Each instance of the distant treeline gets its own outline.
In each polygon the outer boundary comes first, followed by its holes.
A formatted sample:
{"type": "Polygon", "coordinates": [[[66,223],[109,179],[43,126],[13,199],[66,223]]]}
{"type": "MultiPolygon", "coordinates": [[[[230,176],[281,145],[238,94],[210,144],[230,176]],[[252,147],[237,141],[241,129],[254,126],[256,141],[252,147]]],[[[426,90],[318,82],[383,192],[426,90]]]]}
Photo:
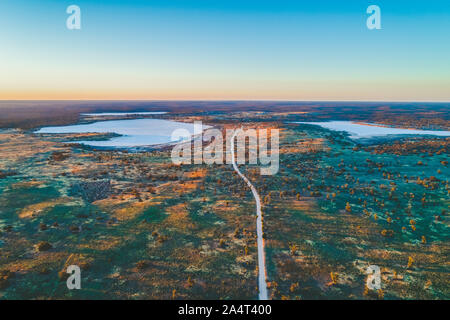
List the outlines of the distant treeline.
{"type": "Polygon", "coordinates": [[[272,113],[295,112],[306,112],[287,116],[285,120],[324,121],[329,119],[342,120],[369,121],[379,123],[408,127],[436,129],[450,129],[450,103],[428,103],[350,102],[304,102],[286,101],[282,102],[268,101],[0,101],[0,128],[18,128],[27,130],[44,126],[73,124],[78,122],[80,113],[95,112],[135,112],[166,111],[173,114],[164,116],[199,114],[198,113],[222,114],[224,119],[232,113],[242,111],[249,112],[253,111],[268,112],[268,117],[272,113]]]}

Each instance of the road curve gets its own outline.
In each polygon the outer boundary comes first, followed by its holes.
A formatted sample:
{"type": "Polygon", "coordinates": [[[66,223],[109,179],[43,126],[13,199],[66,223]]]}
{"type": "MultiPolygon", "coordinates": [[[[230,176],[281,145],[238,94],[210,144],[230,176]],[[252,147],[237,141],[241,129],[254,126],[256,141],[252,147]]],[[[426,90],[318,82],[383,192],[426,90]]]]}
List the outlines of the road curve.
{"type": "Polygon", "coordinates": [[[259,300],[268,300],[268,295],[266,279],[266,274],[265,255],[263,234],[262,219],[261,202],[260,197],[256,189],[250,181],[241,173],[236,164],[234,148],[235,142],[236,132],[231,139],[231,150],[232,164],[234,169],[237,173],[247,184],[250,188],[252,192],[255,199],[256,204],[257,222],[257,236],[258,258],[258,268],[259,300]]]}

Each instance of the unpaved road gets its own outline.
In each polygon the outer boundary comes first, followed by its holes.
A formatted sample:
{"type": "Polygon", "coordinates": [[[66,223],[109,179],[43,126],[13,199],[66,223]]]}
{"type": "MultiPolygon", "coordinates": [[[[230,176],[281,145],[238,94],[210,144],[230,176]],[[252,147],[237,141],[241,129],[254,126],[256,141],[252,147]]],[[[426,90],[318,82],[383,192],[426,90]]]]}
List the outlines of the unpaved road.
{"type": "Polygon", "coordinates": [[[234,169],[237,173],[247,184],[250,188],[252,192],[255,199],[256,204],[257,222],[257,236],[258,258],[258,270],[259,274],[258,278],[259,290],[259,300],[267,300],[268,296],[266,278],[266,274],[265,255],[263,233],[262,223],[262,219],[261,202],[260,197],[256,189],[246,176],[243,175],[238,168],[236,162],[234,149],[236,133],[232,136],[231,145],[232,164],[234,169]]]}

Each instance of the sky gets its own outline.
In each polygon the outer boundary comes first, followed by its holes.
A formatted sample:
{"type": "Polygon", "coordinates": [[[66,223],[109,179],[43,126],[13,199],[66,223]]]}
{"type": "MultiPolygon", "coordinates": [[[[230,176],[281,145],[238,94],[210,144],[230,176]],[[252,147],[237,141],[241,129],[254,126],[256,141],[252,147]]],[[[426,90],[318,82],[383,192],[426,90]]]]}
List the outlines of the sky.
{"type": "Polygon", "coordinates": [[[450,101],[450,0],[409,1],[401,0],[324,0],[308,1],[184,0],[112,1],[73,0],[0,0],[0,100],[9,100],[250,100],[355,101],[450,101]],[[69,30],[66,26],[67,15],[66,10],[69,5],[78,5],[81,10],[81,30],[69,30]],[[381,30],[369,30],[366,25],[368,6],[375,4],[381,8],[381,30]]]}

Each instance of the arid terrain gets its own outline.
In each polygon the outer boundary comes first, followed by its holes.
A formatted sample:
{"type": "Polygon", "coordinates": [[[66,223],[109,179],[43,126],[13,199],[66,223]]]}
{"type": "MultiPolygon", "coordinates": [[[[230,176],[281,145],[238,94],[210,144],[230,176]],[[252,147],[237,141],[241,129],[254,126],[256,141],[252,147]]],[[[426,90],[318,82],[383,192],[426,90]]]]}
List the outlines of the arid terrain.
{"type": "Polygon", "coordinates": [[[107,138],[108,134],[37,134],[33,131],[43,126],[93,122],[78,115],[83,112],[122,111],[166,111],[166,114],[151,117],[187,122],[197,120],[221,130],[228,128],[276,128],[280,130],[280,169],[275,176],[260,176],[258,165],[241,165],[240,169],[255,186],[263,202],[264,231],[269,299],[450,299],[449,163],[449,138],[425,136],[401,137],[360,142],[350,139],[347,134],[315,126],[292,123],[301,121],[352,120],[409,128],[436,130],[450,130],[450,106],[446,104],[429,105],[332,103],[212,102],[58,103],[0,103],[0,276],[0,299],[258,299],[255,201],[250,190],[229,164],[217,165],[175,165],[171,160],[171,147],[137,152],[89,148],[69,141],[107,138]],[[68,290],[66,267],[75,264],[82,269],[82,290],[68,290]],[[380,290],[369,290],[366,285],[368,265],[380,266],[382,277],[380,290]]]}

